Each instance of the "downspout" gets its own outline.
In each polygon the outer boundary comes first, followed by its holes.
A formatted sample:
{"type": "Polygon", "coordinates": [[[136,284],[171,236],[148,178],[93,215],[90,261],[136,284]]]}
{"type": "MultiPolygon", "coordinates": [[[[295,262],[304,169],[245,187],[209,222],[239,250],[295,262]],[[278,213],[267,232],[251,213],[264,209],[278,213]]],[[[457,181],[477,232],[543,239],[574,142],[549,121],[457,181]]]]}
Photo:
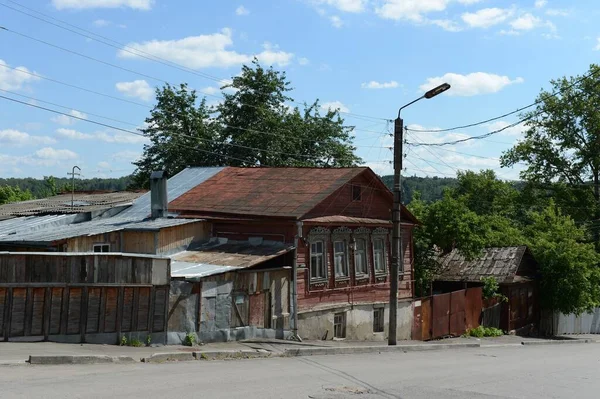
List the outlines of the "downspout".
{"type": "Polygon", "coordinates": [[[298,334],[298,297],[297,288],[298,284],[297,277],[298,264],[297,260],[298,256],[298,248],[301,237],[302,239],[303,222],[300,221],[296,222],[297,232],[294,238],[294,245],[292,267],[292,282],[291,286],[292,306],[292,335],[291,339],[302,342],[302,340],[298,334]]]}

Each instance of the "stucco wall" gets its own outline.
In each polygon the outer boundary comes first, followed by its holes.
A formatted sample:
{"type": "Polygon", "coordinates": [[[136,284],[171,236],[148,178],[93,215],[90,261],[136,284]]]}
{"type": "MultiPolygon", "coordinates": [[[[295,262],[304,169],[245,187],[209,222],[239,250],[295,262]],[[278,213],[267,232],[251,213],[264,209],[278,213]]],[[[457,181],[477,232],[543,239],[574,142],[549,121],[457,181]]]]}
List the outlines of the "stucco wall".
{"type": "MultiPolygon", "coordinates": [[[[389,306],[386,304],[365,304],[352,306],[348,305],[331,308],[325,310],[305,312],[299,313],[299,334],[303,339],[314,340],[319,340],[326,336],[328,340],[333,338],[334,328],[334,317],[335,313],[346,312],[346,340],[385,341],[388,336],[388,330],[389,306]],[[374,309],[384,307],[384,332],[373,332],[373,317],[374,309]]],[[[412,301],[404,301],[398,303],[398,313],[397,340],[410,340],[413,320],[413,310],[412,301]]]]}

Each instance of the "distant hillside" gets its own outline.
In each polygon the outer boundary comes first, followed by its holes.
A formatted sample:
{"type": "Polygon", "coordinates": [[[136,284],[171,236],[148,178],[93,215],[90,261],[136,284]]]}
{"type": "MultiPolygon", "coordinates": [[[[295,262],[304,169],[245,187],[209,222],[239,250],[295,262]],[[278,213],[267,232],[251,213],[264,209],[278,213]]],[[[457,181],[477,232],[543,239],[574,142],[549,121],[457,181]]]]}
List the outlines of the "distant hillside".
{"type": "MultiPolygon", "coordinates": [[[[126,190],[131,181],[130,175],[118,178],[111,178],[75,179],[75,191],[121,191],[126,190]]],[[[48,196],[48,187],[46,183],[43,179],[25,178],[0,178],[0,187],[6,186],[17,187],[24,191],[29,190],[35,198],[43,198],[48,196]]],[[[71,179],[67,178],[55,178],[55,182],[58,193],[64,189],[70,191],[71,187],[71,179]]]]}
{"type": "MultiPolygon", "coordinates": [[[[402,177],[403,203],[407,204],[412,200],[414,191],[420,192],[424,201],[429,202],[438,200],[442,198],[443,189],[447,187],[451,187],[455,186],[457,182],[455,178],[423,177],[412,176],[412,177],[402,177]]],[[[381,177],[385,183],[391,190],[393,186],[393,176],[391,175],[381,177]]]]}

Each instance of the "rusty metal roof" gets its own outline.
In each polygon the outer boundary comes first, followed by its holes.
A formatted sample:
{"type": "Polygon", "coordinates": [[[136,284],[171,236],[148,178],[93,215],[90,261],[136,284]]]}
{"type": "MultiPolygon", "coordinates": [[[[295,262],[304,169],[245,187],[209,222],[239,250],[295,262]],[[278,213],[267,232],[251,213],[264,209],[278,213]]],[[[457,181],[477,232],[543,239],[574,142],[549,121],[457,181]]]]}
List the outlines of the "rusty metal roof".
{"type": "Polygon", "coordinates": [[[252,267],[290,252],[294,247],[284,245],[280,242],[258,240],[254,241],[233,241],[222,238],[215,238],[208,243],[194,250],[185,251],[172,256],[171,273],[172,277],[177,277],[190,279],[203,277],[252,267]]]}
{"type": "Polygon", "coordinates": [[[71,209],[71,194],[63,194],[47,198],[5,204],[0,206],[0,216],[29,216],[49,214],[67,214],[88,212],[116,207],[120,206],[131,205],[136,199],[144,194],[144,192],[113,192],[111,193],[75,193],[74,198],[74,205],[71,209]]]}
{"type": "Polygon", "coordinates": [[[363,224],[384,225],[391,225],[391,220],[377,219],[357,217],[346,216],[340,215],[333,215],[331,216],[327,216],[307,219],[303,219],[303,221],[308,223],[323,224],[358,224],[365,225],[363,224]]]}
{"type": "Polygon", "coordinates": [[[300,218],[337,190],[368,169],[365,167],[345,168],[242,168],[227,167],[209,179],[200,184],[169,204],[169,211],[180,211],[228,214],[300,218]]]}
{"type": "Polygon", "coordinates": [[[528,268],[527,265],[523,265],[524,255],[528,254],[528,250],[526,246],[521,246],[517,247],[494,247],[484,249],[482,256],[473,260],[466,260],[464,256],[456,249],[450,253],[440,258],[440,271],[436,279],[438,281],[455,281],[478,282],[485,277],[495,277],[499,283],[510,283],[519,280],[521,272],[528,268]]]}

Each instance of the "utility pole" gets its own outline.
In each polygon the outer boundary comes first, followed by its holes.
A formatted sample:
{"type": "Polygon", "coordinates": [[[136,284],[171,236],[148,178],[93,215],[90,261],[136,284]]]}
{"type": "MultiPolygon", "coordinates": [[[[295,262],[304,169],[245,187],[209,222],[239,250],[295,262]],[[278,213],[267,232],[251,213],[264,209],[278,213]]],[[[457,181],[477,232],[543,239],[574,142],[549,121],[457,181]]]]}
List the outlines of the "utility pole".
{"type": "Polygon", "coordinates": [[[68,173],[67,174],[71,176],[72,180],[72,186],[71,207],[71,211],[75,210],[74,209],[74,201],[75,183],[75,176],[79,176],[81,175],[80,173],[76,173],[75,170],[76,168],[78,171],[82,171],[81,170],[79,167],[75,165],[72,169],[72,172],[68,173]]]}
{"type": "Polygon", "coordinates": [[[397,315],[399,283],[399,271],[404,271],[404,255],[402,249],[401,222],[401,210],[402,206],[401,187],[401,176],[403,157],[403,133],[404,123],[401,117],[401,110],[423,99],[430,99],[451,88],[449,84],[445,83],[427,92],[421,97],[401,107],[398,112],[398,116],[395,120],[394,127],[394,176],[393,197],[392,220],[392,260],[390,274],[390,288],[389,311],[388,336],[388,345],[397,345],[397,315]]]}

